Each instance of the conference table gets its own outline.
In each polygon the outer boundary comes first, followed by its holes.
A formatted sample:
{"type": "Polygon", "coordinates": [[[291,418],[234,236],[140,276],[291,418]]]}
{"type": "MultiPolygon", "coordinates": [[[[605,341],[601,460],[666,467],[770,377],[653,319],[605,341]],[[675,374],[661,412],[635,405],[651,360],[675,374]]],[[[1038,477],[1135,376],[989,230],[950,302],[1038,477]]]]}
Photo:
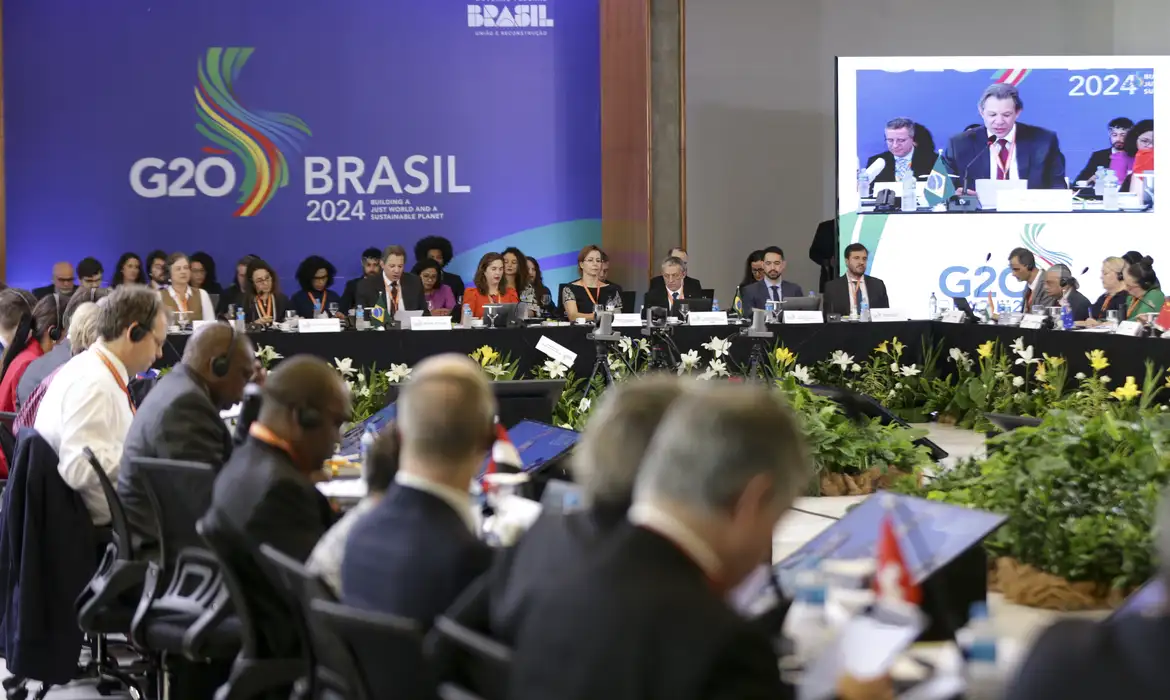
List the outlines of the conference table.
{"type": "MultiPolygon", "coordinates": [[[[834,351],[842,350],[862,362],[880,342],[897,338],[905,345],[904,363],[922,363],[924,348],[941,344],[943,351],[939,371],[945,375],[952,366],[945,355],[950,348],[958,348],[975,357],[976,348],[990,339],[1009,345],[1022,336],[1025,345],[1032,345],[1037,358],[1044,353],[1066,357],[1071,373],[1091,371],[1085,354],[1094,349],[1103,349],[1111,364],[1105,372],[1119,382],[1132,375],[1141,383],[1147,359],[1153,362],[1155,369],[1170,368],[1170,339],[1138,338],[1084,331],[1035,330],[989,325],[955,324],[931,321],[770,325],[775,338],[757,341],[739,335],[741,326],[672,326],[671,335],[680,352],[695,350],[706,360],[711,354],[701,347],[713,337],[732,338],[730,370],[748,365],[753,343],[760,342],[766,351],[780,343],[796,354],[798,363],[808,366],[829,358],[834,351]]],[[[248,333],[256,345],[270,346],[285,358],[300,354],[314,355],[329,361],[349,358],[355,368],[388,370],[391,364],[415,365],[426,357],[442,353],[468,354],[485,345],[519,362],[518,379],[549,358],[536,347],[543,336],[576,354],[572,369],[578,377],[589,375],[599,346],[587,337],[592,328],[561,325],[503,329],[454,329],[450,331],[419,331],[399,330],[308,333],[265,331],[248,333]]],[[[160,367],[178,362],[189,334],[171,334],[160,367]]],[[[639,328],[617,328],[613,330],[636,340],[644,337],[639,328]]]]}

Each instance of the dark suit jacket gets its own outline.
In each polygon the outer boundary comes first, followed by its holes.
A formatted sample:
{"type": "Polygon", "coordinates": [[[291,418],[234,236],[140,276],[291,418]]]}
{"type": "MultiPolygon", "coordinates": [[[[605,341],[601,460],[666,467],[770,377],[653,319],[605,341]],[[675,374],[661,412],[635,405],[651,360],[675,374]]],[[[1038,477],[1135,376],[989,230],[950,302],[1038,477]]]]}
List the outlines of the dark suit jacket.
{"type": "Polygon", "coordinates": [[[838,264],[838,230],[837,219],[833,218],[819,223],[809,250],[809,258],[820,266],[820,277],[818,283],[818,291],[823,293],[826,284],[835,277],[838,264]]]}
{"type": "Polygon", "coordinates": [[[1122,318],[1126,317],[1127,306],[1129,301],[1127,292],[1122,291],[1115,294],[1106,305],[1108,295],[1103,293],[1090,307],[1090,317],[1097,320],[1105,320],[1107,315],[1107,310],[1117,310],[1122,318]]]}
{"type": "MultiPolygon", "coordinates": [[[[117,490],[126,512],[135,547],[151,548],[158,542],[157,526],[142,480],[131,459],[138,457],[158,458],[206,463],[217,472],[231,455],[231,435],[201,380],[186,365],[180,364],[161,378],[142,403],[126,437],[117,480],[117,490]]],[[[194,503],[210,504],[211,493],[189,494],[194,503]]],[[[196,523],[190,522],[192,537],[196,523]]]]}
{"type": "MultiPolygon", "coordinates": [[[[929,150],[921,148],[915,148],[911,160],[911,167],[915,177],[922,177],[930,174],[937,159],[937,155],[929,150]]],[[[873,182],[895,182],[896,160],[892,152],[888,151],[870,157],[866,164],[867,168],[879,159],[885,161],[885,168],[874,178],[873,182]]]]}
{"type": "Polygon", "coordinates": [[[448,503],[436,496],[417,489],[395,484],[379,504],[355,525],[346,544],[342,567],[342,601],[348,605],[385,612],[415,620],[428,629],[436,617],[446,611],[463,591],[490,567],[492,553],[448,503]]]}
{"type": "MultiPolygon", "coordinates": [[[[656,287],[653,280],[649,289],[644,296],[644,306],[649,307],[655,307],[670,308],[668,300],[669,293],[660,275],[654,279],[659,281],[656,287]]],[[[703,298],[702,287],[698,280],[687,277],[683,281],[682,294],[684,300],[688,298],[703,298]]]]}
{"type": "MultiPolygon", "coordinates": [[[[846,316],[850,313],[850,299],[851,291],[847,276],[842,276],[828,282],[825,286],[822,310],[827,314],[831,313],[846,316]]],[[[865,274],[864,279],[866,292],[869,300],[870,308],[889,308],[889,303],[887,293],[883,281],[865,274]]]]}
{"type": "Polygon", "coordinates": [[[1130,700],[1162,698],[1166,696],[1165,662],[1170,652],[1170,617],[1136,615],[1102,622],[1080,619],[1066,619],[1058,621],[1041,634],[1004,696],[1008,700],[1096,700],[1100,698],[1123,698],[1130,700]]]}
{"type": "Polygon", "coordinates": [[[700,568],[671,542],[650,530],[623,524],[601,547],[560,576],[532,606],[520,628],[510,683],[512,700],[598,700],[695,700],[793,697],[792,689],[781,685],[775,656],[768,638],[729,608],[720,595],[712,588],[700,568]]]}
{"type": "MultiPolygon", "coordinates": [[[[38,300],[51,295],[55,292],[55,286],[51,284],[50,285],[34,288],[32,292],[35,298],[38,300]]],[[[67,303],[70,297],[62,297],[62,309],[67,303]]]]}
{"type": "Polygon", "coordinates": [[[1084,168],[1076,177],[1073,181],[1073,185],[1079,181],[1086,181],[1095,174],[1098,167],[1109,168],[1111,163],[1112,148],[1106,148],[1092,153],[1084,168]]]}
{"type": "MultiPolygon", "coordinates": [[[[404,272],[400,281],[400,300],[398,310],[427,310],[425,295],[421,280],[416,276],[408,272],[404,272]]],[[[384,275],[378,275],[365,278],[358,283],[356,290],[355,306],[359,304],[368,309],[376,305],[379,292],[386,292],[384,275]]],[[[390,303],[388,298],[386,304],[390,303]]]]}
{"type": "MultiPolygon", "coordinates": [[[[228,307],[231,305],[239,306],[245,303],[245,296],[242,290],[235,283],[223,289],[220,295],[215,311],[217,318],[227,318],[228,307]]],[[[229,320],[235,320],[234,317],[229,320]]]]}
{"type": "MultiPolygon", "coordinates": [[[[741,297],[744,316],[750,316],[753,309],[762,309],[766,307],[766,303],[770,298],[770,291],[765,278],[741,289],[741,297]]],[[[802,288],[797,284],[781,279],[781,293],[784,298],[800,297],[804,295],[802,288]]]]}
{"type": "MultiPolygon", "coordinates": [[[[304,290],[299,290],[290,297],[291,308],[297,313],[300,318],[313,318],[315,314],[315,306],[313,301],[308,292],[304,290]]],[[[333,289],[326,289],[325,312],[328,313],[327,309],[330,303],[337,303],[339,312],[345,314],[349,307],[343,307],[341,299],[333,289]]],[[[314,291],[313,295],[320,301],[321,294],[314,291]]]]}
{"type": "MultiPolygon", "coordinates": [[[[1021,179],[1027,179],[1029,189],[1063,189],[1067,187],[1065,179],[1065,159],[1060,149],[1057,135],[1053,132],[1043,128],[1017,122],[1015,155],[1021,179]]],[[[987,132],[984,128],[960,133],[952,137],[945,154],[946,161],[952,172],[962,178],[966,168],[968,187],[974,188],[976,180],[992,178],[990,156],[987,152],[987,132]]]]}
{"type": "Polygon", "coordinates": [[[1083,321],[1089,318],[1091,303],[1081,292],[1074,290],[1069,294],[1068,299],[1073,315],[1075,321],[1083,321]]]}
{"type": "MultiPolygon", "coordinates": [[[[683,291],[685,295],[693,297],[698,297],[702,296],[702,284],[698,279],[688,276],[684,278],[683,287],[683,291]]],[[[666,290],[665,282],[662,276],[658,275],[650,279],[649,291],[662,290],[666,290]]]]}

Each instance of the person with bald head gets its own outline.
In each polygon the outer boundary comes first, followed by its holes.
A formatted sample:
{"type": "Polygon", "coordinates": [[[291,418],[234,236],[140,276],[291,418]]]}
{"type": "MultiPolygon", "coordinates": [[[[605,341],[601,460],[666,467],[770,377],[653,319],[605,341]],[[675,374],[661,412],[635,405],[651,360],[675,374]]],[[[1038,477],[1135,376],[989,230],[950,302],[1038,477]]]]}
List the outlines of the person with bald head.
{"type": "Polygon", "coordinates": [[[355,607],[389,613],[415,620],[425,629],[491,564],[491,550],[477,538],[477,525],[469,490],[494,440],[496,403],[489,383],[479,367],[463,355],[439,355],[420,363],[399,395],[397,419],[400,438],[399,465],[394,484],[377,506],[350,533],[341,570],[342,602],[355,607]]]}
{"type": "Polygon", "coordinates": [[[65,303],[76,287],[74,269],[71,263],[64,261],[55,264],[52,269],[52,284],[33,289],[33,294],[37,300],[57,293],[65,303]]]}
{"type": "MultiPolygon", "coordinates": [[[[142,479],[133,460],[137,458],[160,458],[203,463],[218,471],[231,455],[231,435],[219,413],[242,400],[244,388],[253,375],[254,348],[246,335],[238,334],[226,322],[200,327],[188,340],[181,363],[160,379],[143,401],[131,425],[123,452],[117,483],[117,490],[126,512],[135,546],[149,553],[157,546],[157,528],[142,479]]],[[[189,493],[194,512],[203,512],[210,502],[211,493],[189,493]]],[[[191,546],[197,545],[193,519],[190,525],[191,546]]]]}

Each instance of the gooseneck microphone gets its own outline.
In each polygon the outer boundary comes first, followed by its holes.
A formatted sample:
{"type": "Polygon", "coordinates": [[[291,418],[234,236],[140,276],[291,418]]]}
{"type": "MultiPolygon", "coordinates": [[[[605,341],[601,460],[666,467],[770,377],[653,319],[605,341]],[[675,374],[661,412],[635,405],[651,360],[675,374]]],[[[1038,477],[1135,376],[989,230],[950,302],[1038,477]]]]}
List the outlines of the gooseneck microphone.
{"type": "Polygon", "coordinates": [[[963,189],[969,191],[969,185],[968,181],[969,169],[973,163],[988,153],[990,148],[999,138],[993,134],[987,137],[987,141],[985,147],[974,157],[969,160],[964,169],[962,184],[963,189]]]}

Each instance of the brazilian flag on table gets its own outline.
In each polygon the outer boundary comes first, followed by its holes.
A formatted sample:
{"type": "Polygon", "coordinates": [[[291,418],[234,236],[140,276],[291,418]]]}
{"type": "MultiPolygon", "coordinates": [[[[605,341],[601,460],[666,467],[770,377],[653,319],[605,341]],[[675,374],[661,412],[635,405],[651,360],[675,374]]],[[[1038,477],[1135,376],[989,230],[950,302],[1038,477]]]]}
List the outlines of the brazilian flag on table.
{"type": "Polygon", "coordinates": [[[388,313],[387,309],[386,296],[384,291],[380,291],[375,306],[369,311],[371,328],[381,328],[385,327],[387,321],[388,313]]]}
{"type": "Polygon", "coordinates": [[[938,204],[947,202],[955,193],[955,189],[951,174],[943,156],[943,151],[940,150],[934,166],[927,180],[924,190],[924,196],[929,206],[933,207],[938,204]]]}

